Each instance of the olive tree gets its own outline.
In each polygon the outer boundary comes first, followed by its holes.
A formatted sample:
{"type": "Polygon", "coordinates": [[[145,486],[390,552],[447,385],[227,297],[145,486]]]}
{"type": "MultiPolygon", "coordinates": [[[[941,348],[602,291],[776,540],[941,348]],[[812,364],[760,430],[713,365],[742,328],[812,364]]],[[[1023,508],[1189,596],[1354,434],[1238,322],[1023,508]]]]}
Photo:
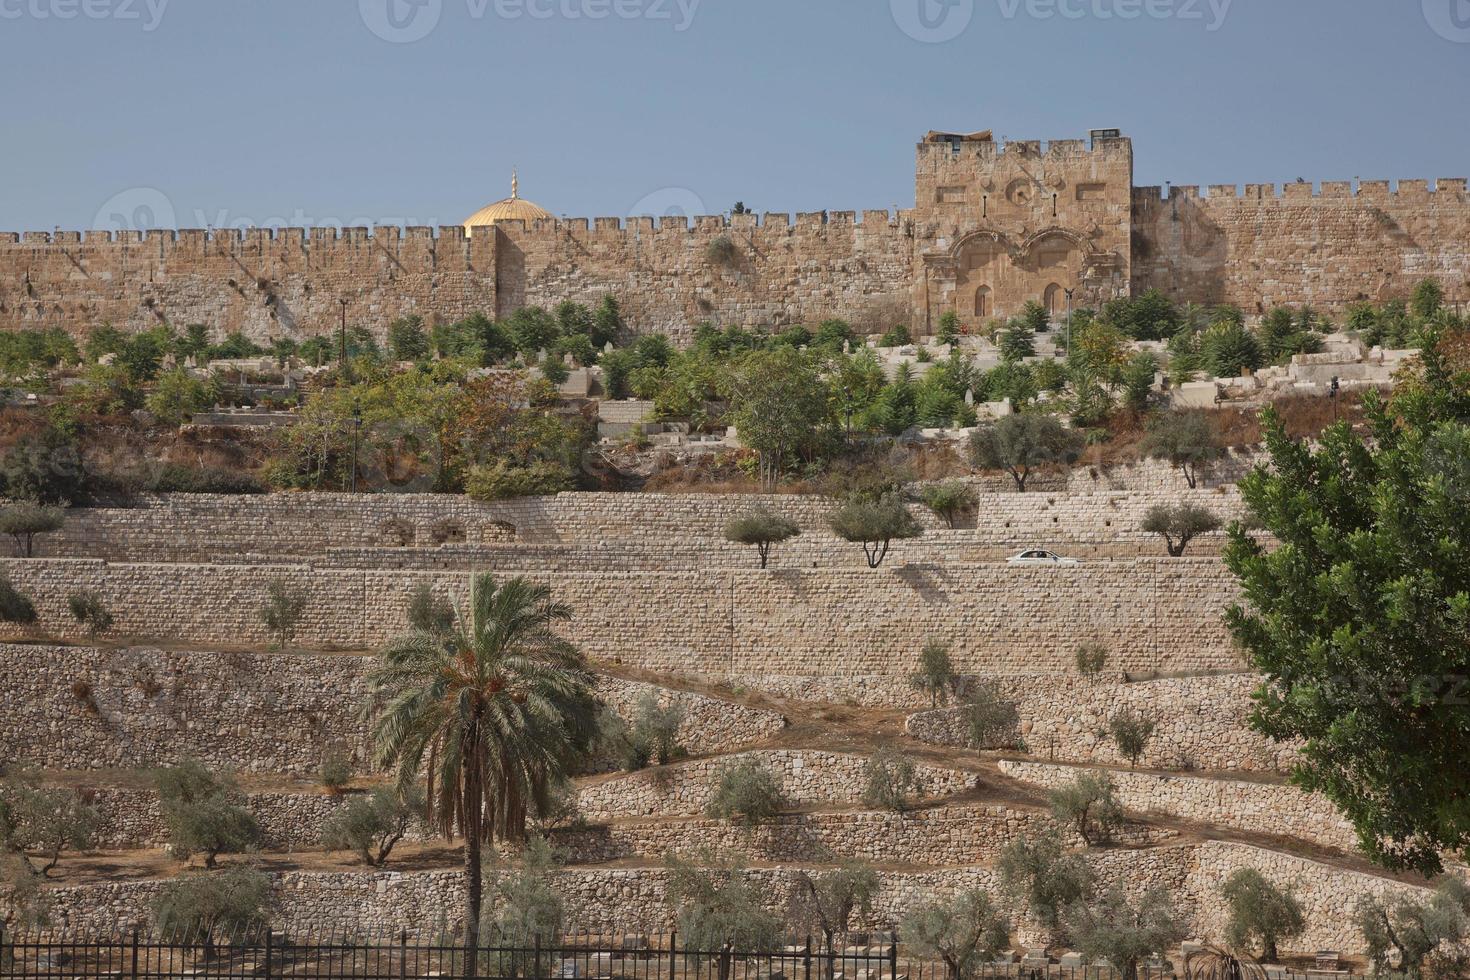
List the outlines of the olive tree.
{"type": "Polygon", "coordinates": [[[949,528],[954,528],[957,517],[973,509],[977,503],[974,491],[967,485],[958,481],[948,481],[926,487],[920,493],[920,501],[938,516],[945,521],[949,528]]]}
{"type": "Polygon", "coordinates": [[[1124,980],[1137,980],[1139,963],[1154,957],[1161,957],[1184,938],[1187,931],[1172,906],[1168,892],[1161,888],[1151,888],[1134,903],[1120,886],[1114,885],[1099,897],[1074,904],[1066,916],[1066,928],[1075,947],[1090,959],[1107,961],[1124,980]]]}
{"type": "Polygon", "coordinates": [[[1444,878],[1426,900],[1403,897],[1393,901],[1371,894],[1361,897],[1353,919],[1364,936],[1368,955],[1377,975],[1388,971],[1390,954],[1397,953],[1400,970],[1405,977],[1415,980],[1425,977],[1462,978],[1470,966],[1470,955],[1466,944],[1470,937],[1470,887],[1453,874],[1444,878]]]}
{"type": "Polygon", "coordinates": [[[1077,430],[1066,427],[1056,416],[1027,412],[1007,416],[979,428],[971,437],[970,458],[975,465],[984,469],[1003,469],[1011,475],[1019,492],[1025,492],[1027,481],[1032,473],[1040,468],[1073,464],[1080,457],[1084,447],[1084,438],[1077,430]]]}
{"type": "Polygon", "coordinates": [[[152,914],[159,934],[166,942],[202,944],[206,958],[213,956],[218,943],[240,941],[268,926],[272,897],[270,875],[249,867],[236,867],[217,872],[193,873],[167,883],[152,900],[152,914]]]}
{"type": "Polygon", "coordinates": [[[869,568],[877,569],[887,555],[892,541],[919,538],[923,532],[922,527],[897,496],[888,495],[876,500],[851,498],[829,516],[829,525],[834,533],[845,541],[862,544],[869,568]]]}
{"type": "Polygon", "coordinates": [[[975,685],[968,693],[963,708],[963,718],[967,731],[970,746],[976,749],[1010,748],[1016,746],[1019,713],[1016,703],[1004,697],[999,685],[994,681],[984,681],[975,685]]]}
{"type": "Polygon", "coordinates": [[[1009,944],[1011,923],[987,893],[976,887],[961,892],[950,899],[929,902],[913,910],[901,920],[900,933],[915,954],[921,957],[936,957],[945,964],[947,980],[963,980],[974,975],[980,964],[992,961],[1009,944]]]}
{"type": "Polygon", "coordinates": [[[798,927],[814,928],[822,934],[826,953],[823,976],[830,980],[833,974],[835,936],[850,930],[855,914],[867,914],[879,889],[879,879],[873,868],[862,862],[846,861],[834,869],[821,872],[798,871],[790,903],[790,921],[798,927]]]}
{"type": "Polygon", "coordinates": [[[1254,868],[1241,868],[1233,873],[1222,885],[1220,891],[1227,907],[1229,919],[1226,931],[1226,940],[1236,951],[1249,952],[1259,948],[1261,961],[1273,963],[1279,960],[1278,942],[1300,936],[1306,929],[1306,920],[1302,905],[1289,889],[1280,889],[1254,868]]]}
{"type": "Polygon", "coordinates": [[[748,756],[726,764],[717,774],[714,789],[706,808],[706,815],[712,819],[720,819],[749,824],[757,824],[775,817],[786,804],[780,777],[758,759],[748,756]]]}
{"type": "Polygon", "coordinates": [[[266,598],[259,610],[260,619],[272,635],[274,644],[278,648],[283,648],[293,640],[306,608],[307,598],[304,590],[293,585],[285,577],[275,577],[267,583],[266,598]]]}
{"type": "Polygon", "coordinates": [[[940,702],[946,700],[957,681],[950,657],[948,646],[939,640],[929,638],[921,649],[917,671],[910,678],[910,685],[917,691],[928,694],[931,698],[931,708],[937,708],[940,702]]]}
{"type": "Polygon", "coordinates": [[[1054,933],[1060,931],[1064,914],[1071,906],[1093,894],[1093,877],[1090,867],[1080,855],[1067,853],[1057,832],[1049,830],[1033,838],[1022,836],[1014,838],[1002,848],[997,863],[1002,890],[1013,903],[1025,909],[1037,924],[1054,933]]]}
{"type": "Polygon", "coordinates": [[[1200,472],[1209,468],[1224,452],[1214,428],[1207,416],[1201,411],[1171,411],[1160,413],[1149,422],[1146,435],[1140,447],[1142,452],[1151,458],[1165,460],[1182,474],[1191,489],[1197,488],[1200,472]]]}
{"type": "Polygon", "coordinates": [[[65,523],[65,513],[61,508],[44,506],[23,501],[9,504],[0,509],[0,533],[12,536],[17,557],[33,558],[36,536],[60,531],[65,523]]]}
{"type": "Polygon", "coordinates": [[[1074,781],[1051,790],[1047,797],[1053,816],[1059,824],[1071,827],[1089,847],[1109,841],[1123,822],[1123,811],[1115,796],[1114,784],[1106,772],[1082,773],[1074,781]]]}
{"type": "Polygon", "coordinates": [[[32,873],[45,877],[54,869],[67,849],[80,850],[87,847],[99,823],[99,816],[93,808],[84,804],[73,789],[44,786],[36,773],[26,770],[7,775],[0,783],[0,852],[8,851],[18,855],[32,873]]]}
{"type": "Polygon", "coordinates": [[[727,943],[744,952],[755,953],[773,951],[779,947],[783,932],[781,920],[763,906],[758,888],[747,877],[742,866],[730,858],[706,855],[699,866],[676,854],[666,857],[667,872],[666,901],[675,914],[676,927],[687,948],[702,951],[718,950],[727,943]]]}
{"type": "Polygon", "coordinates": [[[865,805],[878,809],[901,813],[907,809],[912,798],[922,793],[923,788],[917,776],[913,761],[885,745],[865,762],[864,771],[865,783],[862,798],[865,805]]]}
{"type": "Polygon", "coordinates": [[[196,760],[186,759],[174,767],[156,771],[155,779],[159,802],[173,855],[178,859],[186,861],[195,854],[204,854],[206,868],[214,868],[220,853],[239,853],[257,845],[262,837],[254,816],[244,807],[244,797],[231,775],[212,772],[196,760]]]}
{"type": "Polygon", "coordinates": [[[1129,760],[1135,769],[1156,729],[1155,720],[1142,714],[1123,709],[1109,720],[1109,732],[1120,754],[1129,760]]]}
{"type": "Polygon", "coordinates": [[[756,546],[761,568],[767,569],[771,547],[795,537],[801,533],[800,528],[790,519],[764,508],[755,508],[729,521],[724,532],[727,540],[737,544],[756,546]]]}
{"type": "Polygon", "coordinates": [[[1221,528],[1221,520],[1213,512],[1199,505],[1186,503],[1170,505],[1166,504],[1154,505],[1147,510],[1139,529],[1147,533],[1158,534],[1165,539],[1168,554],[1172,557],[1181,557],[1192,540],[1199,535],[1213,532],[1221,528]]]}
{"type": "Polygon", "coordinates": [[[322,827],[321,835],[323,846],[330,850],[350,850],[356,853],[365,866],[380,867],[386,863],[392,851],[419,819],[424,803],[422,795],[416,788],[401,794],[394,789],[380,788],[341,807],[326,820],[322,827]]]}

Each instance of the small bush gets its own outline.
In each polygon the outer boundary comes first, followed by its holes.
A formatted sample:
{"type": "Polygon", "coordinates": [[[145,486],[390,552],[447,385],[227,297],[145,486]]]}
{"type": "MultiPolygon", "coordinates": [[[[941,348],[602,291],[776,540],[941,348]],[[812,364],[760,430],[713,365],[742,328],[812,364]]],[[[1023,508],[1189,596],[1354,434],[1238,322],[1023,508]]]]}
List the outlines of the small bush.
{"type": "Polygon", "coordinates": [[[864,804],[875,809],[900,813],[906,811],[911,800],[922,793],[922,787],[917,777],[914,764],[904,756],[885,747],[865,762],[865,786],[862,798],[864,804]]]}
{"type": "Polygon", "coordinates": [[[657,694],[649,690],[639,700],[635,708],[631,734],[632,741],[640,746],[645,758],[660,765],[666,765],[683,753],[678,741],[678,734],[686,716],[684,707],[677,703],[661,704],[657,694]]]}
{"type": "Polygon", "coordinates": [[[293,640],[306,608],[307,600],[304,590],[292,585],[288,579],[277,577],[268,582],[266,602],[260,607],[259,614],[264,624],[272,634],[276,648],[283,648],[293,640]]]}
{"type": "Polygon", "coordinates": [[[1112,717],[1109,722],[1109,731],[1120,754],[1127,758],[1132,766],[1136,767],[1156,729],[1156,723],[1153,719],[1125,710],[1112,717]]]}
{"type": "Polygon", "coordinates": [[[157,470],[146,483],[144,489],[159,493],[246,495],[263,493],[266,488],[252,475],[223,468],[203,466],[196,467],[177,464],[166,464],[157,470]]]}
{"type": "Polygon", "coordinates": [[[1103,644],[1095,643],[1085,643],[1078,647],[1075,655],[1077,670],[1084,678],[1095,678],[1100,675],[1105,668],[1109,657],[1109,651],[1103,644]]]}
{"type": "Polygon", "coordinates": [[[393,849],[414,825],[423,806],[422,796],[415,791],[405,797],[390,789],[382,788],[365,797],[358,798],[340,808],[322,826],[322,844],[329,850],[350,850],[356,852],[365,866],[380,867],[386,863],[393,849]]]}
{"type": "Polygon", "coordinates": [[[975,492],[967,485],[958,480],[927,486],[919,495],[923,504],[945,521],[949,528],[954,528],[956,519],[974,508],[976,504],[975,492]]]}
{"type": "Polygon", "coordinates": [[[335,748],[328,751],[323,758],[319,771],[319,779],[322,786],[333,792],[340,792],[347,787],[353,777],[353,773],[350,759],[342,750],[335,748]]]}
{"type": "Polygon", "coordinates": [[[90,637],[97,637],[111,629],[114,622],[113,616],[99,593],[89,590],[72,593],[68,600],[68,608],[75,621],[84,626],[90,637]]]}
{"type": "Polygon", "coordinates": [[[706,808],[706,815],[713,819],[720,819],[749,824],[757,824],[775,817],[786,804],[780,778],[769,768],[755,758],[746,757],[728,764],[718,773],[715,789],[706,808]]]}
{"type": "Polygon", "coordinates": [[[524,497],[553,495],[572,489],[572,478],[566,467],[556,463],[541,461],[523,465],[514,465],[502,460],[492,465],[473,466],[465,478],[466,495],[477,501],[492,501],[524,497]]]}
{"type": "Polygon", "coordinates": [[[1123,824],[1123,812],[1115,797],[1113,782],[1107,774],[1099,772],[1079,775],[1072,783],[1054,789],[1049,795],[1049,802],[1054,817],[1060,824],[1072,827],[1088,846],[1110,841],[1114,833],[1123,824]]]}
{"type": "Polygon", "coordinates": [[[953,669],[947,645],[938,640],[930,639],[925,644],[920,653],[918,669],[910,678],[910,686],[917,691],[929,694],[931,698],[931,708],[936,708],[941,701],[945,701],[957,682],[957,677],[953,669]]]}
{"type": "Polygon", "coordinates": [[[420,583],[408,599],[406,613],[411,628],[438,635],[443,635],[452,632],[456,621],[456,613],[452,603],[447,599],[435,595],[429,583],[420,583]]]}
{"type": "Polygon", "coordinates": [[[914,342],[906,325],[896,325],[883,334],[878,342],[878,346],[884,348],[902,347],[910,345],[914,342]]]}
{"type": "Polygon", "coordinates": [[[706,260],[713,265],[727,266],[735,263],[739,255],[737,244],[728,236],[722,235],[711,240],[707,245],[705,251],[706,260]]]}
{"type": "Polygon", "coordinates": [[[36,609],[31,599],[18,591],[4,574],[0,574],[0,619],[9,623],[27,625],[35,623],[38,617],[36,609]]]}
{"type": "Polygon", "coordinates": [[[966,699],[964,707],[964,718],[969,737],[970,747],[981,750],[1013,747],[1017,744],[1019,715],[1015,702],[1003,699],[999,686],[993,681],[984,681],[975,685],[966,699]]]}

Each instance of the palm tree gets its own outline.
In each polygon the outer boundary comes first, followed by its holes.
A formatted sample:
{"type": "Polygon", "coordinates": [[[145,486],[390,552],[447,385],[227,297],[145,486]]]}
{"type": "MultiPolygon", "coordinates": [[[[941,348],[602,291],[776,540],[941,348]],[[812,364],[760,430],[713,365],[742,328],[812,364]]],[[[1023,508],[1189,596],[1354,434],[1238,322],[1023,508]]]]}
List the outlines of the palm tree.
{"type": "Polygon", "coordinates": [[[379,653],[377,666],[367,675],[372,692],[363,712],[371,721],[371,738],[376,764],[396,771],[400,787],[407,788],[425,773],[427,819],[447,839],[459,834],[465,838],[465,945],[470,969],[478,945],[482,892],[481,861],[482,845],[525,840],[528,814],[544,815],[550,801],[550,790],[591,743],[596,705],[590,673],[578,648],[554,633],[554,626],[571,618],[569,607],[552,601],[550,589],[517,577],[498,586],[492,574],[479,574],[473,581],[469,610],[447,634],[417,630],[395,640],[379,653]]]}

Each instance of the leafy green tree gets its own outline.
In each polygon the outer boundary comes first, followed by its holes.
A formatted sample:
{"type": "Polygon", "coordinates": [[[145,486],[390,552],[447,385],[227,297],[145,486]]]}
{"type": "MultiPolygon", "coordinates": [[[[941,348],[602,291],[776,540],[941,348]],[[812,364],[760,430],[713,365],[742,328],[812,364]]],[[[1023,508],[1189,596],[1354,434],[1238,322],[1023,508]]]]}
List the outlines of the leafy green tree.
{"type": "Polygon", "coordinates": [[[1154,505],[1146,511],[1140,529],[1147,533],[1157,534],[1165,538],[1167,553],[1172,557],[1181,557],[1192,540],[1197,536],[1219,530],[1221,522],[1217,515],[1205,507],[1190,503],[1169,505],[1154,505]]]}
{"type": "Polygon", "coordinates": [[[435,594],[428,582],[418,584],[411,594],[406,607],[407,618],[411,629],[426,633],[448,635],[453,631],[457,614],[451,601],[435,594]]]}
{"type": "Polygon", "coordinates": [[[1227,320],[1215,323],[1201,334],[1199,355],[1203,369],[1215,377],[1223,378],[1236,377],[1248,370],[1254,371],[1262,366],[1263,354],[1256,338],[1242,324],[1227,320]]]}
{"type": "Polygon", "coordinates": [[[14,587],[6,574],[0,572],[0,621],[17,624],[27,625],[35,623],[38,618],[33,601],[14,587]]]}
{"type": "Polygon", "coordinates": [[[424,805],[422,795],[414,788],[405,797],[393,789],[381,788],[366,796],[356,798],[333,813],[322,826],[322,844],[329,850],[350,850],[356,853],[365,866],[380,867],[386,864],[393,849],[418,821],[424,805]]]}
{"type": "Polygon", "coordinates": [[[255,817],[244,807],[245,799],[231,775],[212,772],[197,760],[185,759],[175,767],[158,770],[154,775],[160,806],[174,857],[186,861],[195,854],[204,854],[206,868],[214,869],[219,854],[244,852],[259,844],[261,836],[255,817]]]}
{"type": "Polygon", "coordinates": [[[1444,290],[1438,279],[1426,278],[1416,284],[1410,304],[1410,309],[1414,316],[1426,321],[1433,319],[1440,313],[1444,302],[1444,290]]]}
{"type": "Polygon", "coordinates": [[[85,627],[89,636],[94,638],[112,629],[114,618],[100,593],[93,590],[81,590],[68,596],[68,608],[74,620],[85,627]]]}
{"type": "Polygon", "coordinates": [[[829,525],[834,534],[846,541],[862,545],[869,568],[875,569],[880,566],[887,555],[892,541],[913,539],[921,536],[924,530],[897,496],[886,496],[877,500],[857,498],[850,499],[829,515],[829,525]]]}
{"type": "Polygon", "coordinates": [[[1439,871],[1442,851],[1464,851],[1470,844],[1470,811],[1463,788],[1470,783],[1470,757],[1459,748],[1470,717],[1458,680],[1470,672],[1470,564],[1461,559],[1470,547],[1470,496],[1465,493],[1470,444],[1470,375],[1453,373],[1433,343],[1424,349],[1420,374],[1405,379],[1387,404],[1370,392],[1364,403],[1372,442],[1342,423],[1327,430],[1316,447],[1290,440],[1274,411],[1262,413],[1270,462],[1242,480],[1241,491],[1251,516],[1280,543],[1268,548],[1238,526],[1232,529],[1224,560],[1240,581],[1245,599],[1226,614],[1232,633],[1265,678],[1251,723],[1270,738],[1304,740],[1293,781],[1330,799],[1355,826],[1363,852],[1392,867],[1439,871]]]}
{"type": "Polygon", "coordinates": [[[86,492],[87,472],[76,441],[56,426],[49,426],[40,432],[22,437],[13,445],[0,462],[0,483],[5,497],[47,506],[65,505],[82,499],[86,492]]]}
{"type": "Polygon", "coordinates": [[[937,328],[937,341],[943,345],[953,346],[957,344],[961,335],[961,326],[958,314],[951,310],[946,312],[939,317],[937,328]]]}
{"type": "Polygon", "coordinates": [[[1105,959],[1117,970],[1122,980],[1137,980],[1139,963],[1154,957],[1161,957],[1185,937],[1186,929],[1172,906],[1168,892],[1161,888],[1152,888],[1143,894],[1136,903],[1130,900],[1121,886],[1113,885],[1100,898],[1074,905],[1067,916],[1066,925],[1077,949],[1090,959],[1105,959]]]}
{"type": "Polygon", "coordinates": [[[679,734],[686,718],[685,706],[676,701],[664,705],[655,692],[651,690],[644,693],[635,704],[630,732],[630,737],[644,758],[659,765],[667,765],[683,752],[679,742],[679,734]]]}
{"type": "Polygon", "coordinates": [[[1108,730],[1120,754],[1136,767],[1155,731],[1157,723],[1154,719],[1125,709],[1114,715],[1109,721],[1108,730]]]}
{"type": "Polygon", "coordinates": [[[865,783],[862,798],[864,804],[875,809],[901,813],[908,809],[911,800],[922,792],[913,762],[885,745],[865,762],[864,771],[865,783]]]}
{"type": "Polygon", "coordinates": [[[1081,434],[1066,427],[1053,416],[1034,413],[1021,413],[1004,417],[977,430],[971,438],[970,454],[973,464],[984,469],[1003,469],[1011,475],[1019,492],[1025,492],[1027,480],[1033,471],[1045,467],[1069,465],[1080,457],[1084,445],[1081,434]]]}
{"type": "Polygon", "coordinates": [[[949,528],[954,528],[956,518],[975,507],[977,499],[975,493],[967,484],[957,481],[949,481],[942,483],[929,485],[921,491],[920,498],[924,505],[945,521],[949,528]]]}
{"type": "Polygon", "coordinates": [[[977,974],[981,964],[993,961],[1010,942],[1011,922],[984,890],[973,888],[961,892],[950,899],[925,903],[912,911],[901,921],[900,932],[910,949],[919,956],[937,958],[945,964],[947,980],[965,980],[977,974]]]}
{"type": "Polygon", "coordinates": [[[447,837],[457,832],[465,838],[465,949],[477,948],[482,908],[482,846],[498,839],[516,843],[525,839],[528,815],[546,810],[553,786],[573,770],[591,744],[596,714],[590,674],[582,654],[555,630],[572,616],[569,607],[553,601],[549,588],[516,578],[498,584],[492,575],[480,574],[474,580],[467,619],[451,636],[415,631],[386,646],[368,677],[372,698],[365,704],[376,765],[396,770],[398,785],[404,791],[426,773],[428,809],[432,826],[447,837]]]}
{"type": "Polygon", "coordinates": [[[1153,394],[1153,386],[1158,369],[1158,359],[1150,352],[1140,352],[1129,360],[1123,371],[1124,402],[1131,411],[1142,412],[1147,410],[1153,394]]]}
{"type": "Polygon", "coordinates": [[[774,951],[780,946],[783,935],[782,921],[762,905],[758,888],[733,859],[714,855],[703,855],[702,867],[671,853],[665,861],[667,875],[666,902],[674,913],[676,928],[686,948],[701,951],[717,951],[727,943],[733,948],[749,954],[774,951]]]}
{"type": "Polygon", "coordinates": [[[893,381],[883,386],[878,393],[869,410],[865,428],[882,432],[892,436],[902,435],[918,423],[917,401],[918,387],[912,380],[912,372],[908,363],[903,361],[899,366],[893,381]]]}
{"type": "Polygon", "coordinates": [[[941,700],[947,700],[949,692],[955,687],[958,678],[953,668],[947,644],[932,638],[926,641],[920,652],[917,672],[910,676],[910,686],[917,691],[929,694],[931,698],[931,708],[937,708],[941,700]]]}
{"type": "Polygon", "coordinates": [[[35,536],[53,533],[61,530],[65,523],[65,513],[61,508],[41,506],[24,500],[0,507],[0,533],[12,536],[17,557],[29,558],[34,556],[35,536]]]}
{"type": "Polygon", "coordinates": [[[791,903],[791,921],[799,927],[815,928],[821,934],[827,955],[823,965],[824,980],[832,980],[834,969],[835,938],[852,927],[855,916],[867,916],[880,886],[878,875],[872,867],[860,862],[845,861],[836,868],[822,872],[798,871],[791,903]]]}
{"type": "Polygon", "coordinates": [[[1051,315],[1044,305],[1035,300],[1027,300],[1023,307],[1018,319],[1034,334],[1047,332],[1051,323],[1051,315]]]}
{"type": "Polygon", "coordinates": [[[430,351],[430,339],[424,328],[422,318],[416,314],[407,317],[396,319],[389,324],[387,337],[390,354],[395,361],[417,361],[427,356],[430,351]]]}
{"type": "Polygon", "coordinates": [[[604,297],[594,312],[590,337],[594,345],[600,349],[611,343],[615,343],[624,330],[624,322],[618,301],[610,294],[604,297]]]}
{"type": "Polygon", "coordinates": [[[902,347],[911,345],[913,341],[910,333],[906,325],[896,325],[884,333],[878,342],[877,346],[884,348],[902,347]]]}
{"type": "Polygon", "coordinates": [[[1387,902],[1380,896],[1371,894],[1362,896],[1355,912],[1355,923],[1364,935],[1369,959],[1376,975],[1397,975],[1390,972],[1389,953],[1398,953],[1398,969],[1409,980],[1431,977],[1437,980],[1463,977],[1470,968],[1470,954],[1465,943],[1470,939],[1470,887],[1452,874],[1442,880],[1427,900],[1404,898],[1387,902]]]}
{"type": "Polygon", "coordinates": [[[332,746],[327,749],[318,770],[318,779],[321,785],[333,793],[340,793],[349,785],[353,777],[353,770],[350,756],[339,746],[332,746]]]}
{"type": "Polygon", "coordinates": [[[34,771],[23,770],[6,775],[0,782],[0,852],[11,852],[18,856],[31,873],[47,878],[66,850],[82,850],[89,846],[100,820],[96,810],[82,802],[75,791],[66,788],[44,786],[34,771]]]}
{"type": "Polygon", "coordinates": [[[816,432],[828,423],[826,390],[809,355],[786,347],[751,353],[737,366],[730,381],[730,418],[737,427],[741,442],[758,453],[762,488],[773,491],[786,467],[794,461],[803,447],[810,444],[816,432]]]}
{"type": "Polygon", "coordinates": [[[526,359],[535,358],[541,350],[549,350],[561,334],[555,317],[540,307],[530,306],[518,309],[505,319],[504,328],[516,352],[526,359]]]}
{"type": "Polygon", "coordinates": [[[212,381],[206,381],[196,378],[183,368],[176,368],[159,375],[150,394],[146,397],[144,404],[147,409],[158,421],[167,425],[179,425],[191,420],[194,414],[207,410],[219,400],[219,387],[212,381]]]}
{"type": "Polygon", "coordinates": [[[1037,925],[1053,933],[1061,931],[1064,914],[1075,904],[1091,896],[1093,888],[1093,877],[1090,867],[1080,855],[1067,853],[1056,831],[1050,830],[1035,837],[1019,836],[1006,843],[996,861],[1002,890],[1014,903],[1024,908],[1037,925]]]}
{"type": "Polygon", "coordinates": [[[717,774],[714,788],[705,810],[707,817],[749,824],[758,824],[774,818],[785,806],[786,802],[779,775],[754,756],[746,756],[726,764],[717,774]]]}
{"type": "Polygon", "coordinates": [[[242,941],[269,926],[269,915],[273,902],[270,876],[251,867],[234,867],[223,871],[191,874],[164,884],[151,903],[152,914],[158,933],[166,942],[202,944],[206,958],[214,957],[218,943],[242,941]]]}
{"type": "Polygon", "coordinates": [[[835,355],[845,353],[856,338],[851,326],[846,320],[831,318],[820,323],[812,338],[812,346],[835,355]]]}
{"type": "Polygon", "coordinates": [[[266,598],[259,610],[260,619],[273,636],[274,646],[278,649],[284,648],[293,641],[306,609],[308,600],[305,590],[293,584],[286,578],[278,576],[267,582],[266,598]]]}
{"type": "Polygon", "coordinates": [[[1048,801],[1053,815],[1059,824],[1071,827],[1088,846],[1108,842],[1123,822],[1123,811],[1115,796],[1115,788],[1111,777],[1103,771],[1081,773],[1072,782],[1058,787],[1049,792],[1048,801]]]}
{"type": "Polygon", "coordinates": [[[1002,360],[1008,363],[1016,363],[1035,355],[1034,330],[1022,320],[1011,320],[1009,325],[1000,335],[998,341],[999,352],[1002,360]]]}
{"type": "Polygon", "coordinates": [[[1203,411],[1170,411],[1161,413],[1150,420],[1145,438],[1141,445],[1141,451],[1151,458],[1165,460],[1182,474],[1191,490],[1197,488],[1199,475],[1221,457],[1224,452],[1213,424],[1203,411]]]}
{"type": "Polygon", "coordinates": [[[1016,744],[1018,736],[1019,711],[1015,702],[1004,697],[998,683],[993,680],[985,680],[973,685],[967,693],[963,708],[963,716],[971,747],[980,750],[1010,747],[1016,744]]]}
{"type": "Polygon", "coordinates": [[[1302,906],[1289,889],[1278,888],[1254,868],[1241,868],[1230,875],[1221,887],[1220,893],[1226,904],[1229,918],[1225,940],[1236,950],[1249,952],[1259,947],[1262,962],[1273,963],[1279,960],[1278,943],[1301,935],[1306,930],[1306,919],[1302,906]]]}
{"type": "Polygon", "coordinates": [[[762,570],[767,568],[772,545],[782,543],[801,534],[800,528],[788,518],[763,507],[758,507],[734,518],[727,523],[724,533],[727,540],[737,544],[756,546],[762,570]]]}
{"type": "Polygon", "coordinates": [[[1152,289],[1139,296],[1122,298],[1108,302],[1102,309],[1102,320],[1136,340],[1166,340],[1177,333],[1182,323],[1182,312],[1157,289],[1152,289]]]}

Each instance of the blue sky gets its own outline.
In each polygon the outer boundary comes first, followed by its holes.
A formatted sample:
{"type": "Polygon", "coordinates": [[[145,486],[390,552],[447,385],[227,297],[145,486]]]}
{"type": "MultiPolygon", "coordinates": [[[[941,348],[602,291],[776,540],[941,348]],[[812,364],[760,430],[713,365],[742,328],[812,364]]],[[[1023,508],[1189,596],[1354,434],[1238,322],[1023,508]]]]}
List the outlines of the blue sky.
{"type": "Polygon", "coordinates": [[[512,166],[520,167],[522,194],[561,214],[591,217],[694,207],[723,212],[738,199],[761,211],[851,210],[913,204],[913,145],[927,129],[991,129],[1006,138],[1079,138],[1092,128],[1117,127],[1135,139],[1136,183],[1213,183],[1470,175],[1470,0],[0,0],[0,57],[8,95],[0,104],[0,229],[88,228],[112,214],[169,216],[182,228],[235,223],[454,223],[507,191],[512,166]]]}

